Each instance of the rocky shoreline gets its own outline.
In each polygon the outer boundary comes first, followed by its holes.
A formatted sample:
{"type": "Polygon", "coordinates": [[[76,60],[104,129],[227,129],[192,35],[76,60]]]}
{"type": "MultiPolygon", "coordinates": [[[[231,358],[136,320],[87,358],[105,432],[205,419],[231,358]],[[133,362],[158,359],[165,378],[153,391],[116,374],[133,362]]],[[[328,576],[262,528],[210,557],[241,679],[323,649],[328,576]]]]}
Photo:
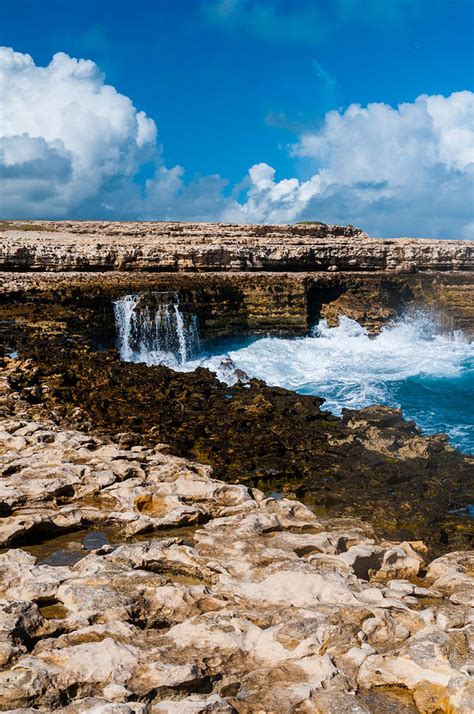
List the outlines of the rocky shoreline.
{"type": "Polygon", "coordinates": [[[172,453],[212,466],[215,477],[233,484],[238,483],[302,499],[321,514],[368,518],[382,534],[391,538],[426,539],[432,557],[448,550],[472,548],[472,523],[463,512],[473,500],[473,458],[452,448],[445,435],[423,436],[414,423],[405,421],[399,411],[381,405],[360,410],[345,410],[341,419],[321,409],[322,399],[267,385],[256,379],[229,387],[204,368],[190,373],[178,373],[165,367],[121,362],[113,351],[94,351],[86,341],[72,340],[67,333],[43,333],[39,330],[26,334],[19,343],[21,358],[6,361],[12,394],[22,402],[33,420],[46,411],[58,424],[115,440],[118,433],[132,433],[135,445],[153,446],[163,442],[169,444],[172,453]]]}
{"type": "Polygon", "coordinates": [[[444,328],[472,331],[474,308],[471,246],[464,241],[377,240],[348,225],[250,226],[201,224],[58,222],[3,222],[0,233],[0,710],[22,714],[36,711],[136,713],[356,714],[467,713],[473,710],[474,555],[467,507],[474,499],[473,459],[452,448],[444,435],[425,436],[397,410],[379,406],[344,411],[341,419],[321,409],[321,398],[296,393],[241,376],[229,387],[205,369],[180,374],[165,367],[121,362],[116,351],[113,300],[137,291],[151,304],[162,293],[175,295],[184,316],[194,315],[205,338],[260,334],[303,335],[320,318],[335,326],[342,314],[353,318],[374,335],[406,309],[435,310],[444,328]]]}
{"type": "Polygon", "coordinates": [[[216,481],[208,467],[169,454],[167,447],[134,445],[134,435],[122,434],[115,442],[62,426],[47,418],[44,409],[20,399],[7,380],[14,364],[6,363],[1,388],[0,462],[2,467],[0,536],[7,549],[1,553],[0,709],[20,714],[35,711],[152,713],[237,712],[241,714],[311,712],[338,714],[345,712],[471,712],[474,698],[468,639],[472,633],[473,553],[453,552],[425,564],[426,548],[420,541],[395,543],[378,538],[369,524],[353,519],[319,517],[301,503],[285,498],[267,498],[259,489],[216,481]],[[58,551],[43,542],[54,535],[58,538],[58,551]],[[176,536],[170,528],[187,528],[176,536]]]}

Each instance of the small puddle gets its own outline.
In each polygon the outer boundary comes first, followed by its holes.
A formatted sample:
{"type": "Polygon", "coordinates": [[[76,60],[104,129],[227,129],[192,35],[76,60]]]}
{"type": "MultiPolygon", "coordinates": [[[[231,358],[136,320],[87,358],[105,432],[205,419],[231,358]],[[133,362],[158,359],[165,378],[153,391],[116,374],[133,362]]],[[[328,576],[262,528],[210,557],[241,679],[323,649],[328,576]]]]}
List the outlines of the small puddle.
{"type": "Polygon", "coordinates": [[[193,536],[199,526],[192,526],[165,530],[157,532],[139,534],[130,538],[125,538],[117,528],[107,528],[100,530],[86,529],[65,534],[38,543],[21,545],[21,549],[36,557],[38,563],[57,567],[64,566],[73,566],[90,552],[101,548],[106,545],[111,545],[115,546],[139,542],[162,540],[173,538],[179,538],[189,545],[193,545],[193,536]]]}
{"type": "Polygon", "coordinates": [[[88,554],[87,553],[109,543],[109,539],[108,534],[104,531],[81,530],[65,534],[34,544],[25,544],[18,547],[37,558],[38,564],[44,564],[57,567],[62,566],[72,566],[88,554]]]}
{"type": "Polygon", "coordinates": [[[65,619],[68,613],[67,609],[58,601],[52,598],[42,601],[37,602],[38,607],[41,614],[44,618],[49,620],[54,619],[65,619]]]}

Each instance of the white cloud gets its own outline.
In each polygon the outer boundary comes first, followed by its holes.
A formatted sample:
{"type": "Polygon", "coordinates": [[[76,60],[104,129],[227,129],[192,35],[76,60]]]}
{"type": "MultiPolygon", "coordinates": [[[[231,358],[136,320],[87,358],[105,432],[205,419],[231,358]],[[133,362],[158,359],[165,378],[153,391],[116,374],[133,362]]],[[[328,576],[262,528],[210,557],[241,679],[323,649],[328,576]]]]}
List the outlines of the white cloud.
{"type": "Polygon", "coordinates": [[[422,95],[412,103],[404,103],[395,109],[383,103],[371,104],[364,108],[354,103],[343,112],[333,110],[327,114],[320,130],[304,133],[292,149],[295,158],[302,158],[317,170],[307,181],[293,179],[275,182],[273,169],[265,164],[256,165],[249,171],[250,185],[247,202],[233,207],[225,214],[233,220],[251,220],[268,222],[313,219],[360,224],[371,233],[383,236],[416,235],[447,237],[473,237],[472,226],[474,191],[474,94],[465,90],[447,97],[422,95]]]}
{"type": "Polygon", "coordinates": [[[171,169],[161,166],[156,171],[154,177],[146,182],[144,199],[141,207],[142,213],[142,218],[151,220],[158,218],[165,220],[179,220],[200,221],[219,220],[230,201],[225,197],[224,192],[227,182],[218,175],[196,177],[187,184],[184,179],[184,169],[178,165],[171,169]]]}
{"type": "Polygon", "coordinates": [[[202,220],[217,219],[228,203],[223,193],[227,182],[217,176],[197,177],[186,184],[181,166],[165,167],[156,141],[157,129],[154,121],[135,108],[131,100],[106,84],[98,67],[91,61],[74,59],[63,53],[57,53],[47,67],[37,66],[29,55],[18,53],[8,48],[0,48],[0,88],[3,109],[0,119],[0,216],[7,218],[64,218],[69,217],[98,218],[177,219],[202,220]],[[154,176],[142,185],[134,179],[145,162],[154,166],[154,176]]]}
{"type": "Polygon", "coordinates": [[[317,131],[303,131],[290,151],[295,161],[295,177],[276,180],[276,170],[264,162],[253,165],[242,183],[226,194],[226,181],[218,175],[197,177],[187,183],[182,166],[165,167],[156,140],[157,130],[154,121],[135,108],[131,100],[106,84],[97,66],[91,61],[77,60],[59,52],[45,68],[36,65],[30,56],[0,47],[0,93],[2,97],[2,114],[0,118],[0,213],[1,217],[154,219],[193,220],[226,220],[240,222],[290,222],[300,220],[318,220],[359,225],[374,236],[420,235],[438,237],[474,237],[473,203],[474,159],[474,94],[468,91],[453,93],[450,97],[422,95],[412,103],[404,103],[395,108],[381,102],[362,107],[354,103],[344,111],[330,111],[317,131]],[[153,178],[140,182],[138,175],[141,165],[152,162],[153,178]]]}
{"type": "Polygon", "coordinates": [[[0,167],[2,182],[2,213],[6,215],[38,216],[71,216],[84,202],[97,199],[99,207],[102,194],[130,180],[144,161],[157,155],[155,123],[142,112],[136,110],[130,99],[104,83],[104,77],[92,61],[74,59],[63,53],[57,53],[47,67],[36,66],[31,57],[6,48],[0,48],[0,89],[2,100],[0,151],[0,167]]]}

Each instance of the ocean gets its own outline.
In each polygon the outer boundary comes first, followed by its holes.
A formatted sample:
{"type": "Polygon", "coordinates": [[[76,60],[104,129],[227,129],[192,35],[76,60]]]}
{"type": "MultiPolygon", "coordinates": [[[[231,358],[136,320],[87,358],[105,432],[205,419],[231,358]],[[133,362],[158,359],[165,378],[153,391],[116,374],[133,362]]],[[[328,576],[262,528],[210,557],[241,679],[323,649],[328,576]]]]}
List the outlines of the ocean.
{"type": "Polygon", "coordinates": [[[410,314],[384,327],[379,335],[372,337],[355,321],[343,316],[337,327],[329,327],[324,320],[314,326],[307,336],[295,338],[261,337],[229,339],[200,344],[196,326],[186,332],[177,310],[171,312],[172,323],[166,325],[166,335],[175,334],[173,339],[163,340],[163,320],[159,331],[148,332],[147,341],[134,349],[130,346],[130,315],[124,321],[122,300],[116,310],[119,332],[119,351],[126,361],[144,361],[150,364],[165,364],[179,371],[190,371],[200,366],[210,369],[224,382],[232,384],[236,381],[235,370],[240,370],[250,377],[262,378],[267,384],[322,397],[326,400],[322,408],[339,415],[343,408],[356,409],[375,404],[382,404],[401,409],[405,418],[414,420],[425,434],[446,433],[452,445],[467,453],[474,453],[474,343],[460,332],[447,333],[442,330],[433,316],[420,312],[410,314]],[[177,348],[173,350],[174,338],[177,348]]]}

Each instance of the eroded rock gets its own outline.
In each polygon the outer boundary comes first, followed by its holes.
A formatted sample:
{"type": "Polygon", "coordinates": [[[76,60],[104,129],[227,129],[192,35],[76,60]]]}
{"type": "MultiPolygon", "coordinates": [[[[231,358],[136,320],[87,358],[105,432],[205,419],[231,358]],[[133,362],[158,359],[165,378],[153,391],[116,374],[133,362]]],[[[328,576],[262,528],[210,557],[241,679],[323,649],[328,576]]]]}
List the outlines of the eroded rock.
{"type": "Polygon", "coordinates": [[[323,519],[302,503],[286,498],[268,498],[258,489],[217,481],[208,467],[169,455],[164,448],[147,447],[122,438],[121,445],[46,421],[30,422],[13,414],[0,420],[4,449],[0,455],[2,512],[0,538],[6,548],[0,555],[0,707],[1,711],[116,712],[121,714],[210,713],[268,714],[406,711],[467,713],[474,707],[471,666],[474,619],[467,597],[473,591],[472,554],[458,551],[432,561],[425,572],[426,549],[421,542],[395,543],[379,539],[371,526],[353,518],[323,519]],[[75,546],[71,560],[54,566],[50,548],[56,536],[61,549],[68,537],[75,546]],[[192,524],[182,532],[169,531],[169,527],[192,524]],[[94,549],[96,529],[106,529],[94,549]]]}

